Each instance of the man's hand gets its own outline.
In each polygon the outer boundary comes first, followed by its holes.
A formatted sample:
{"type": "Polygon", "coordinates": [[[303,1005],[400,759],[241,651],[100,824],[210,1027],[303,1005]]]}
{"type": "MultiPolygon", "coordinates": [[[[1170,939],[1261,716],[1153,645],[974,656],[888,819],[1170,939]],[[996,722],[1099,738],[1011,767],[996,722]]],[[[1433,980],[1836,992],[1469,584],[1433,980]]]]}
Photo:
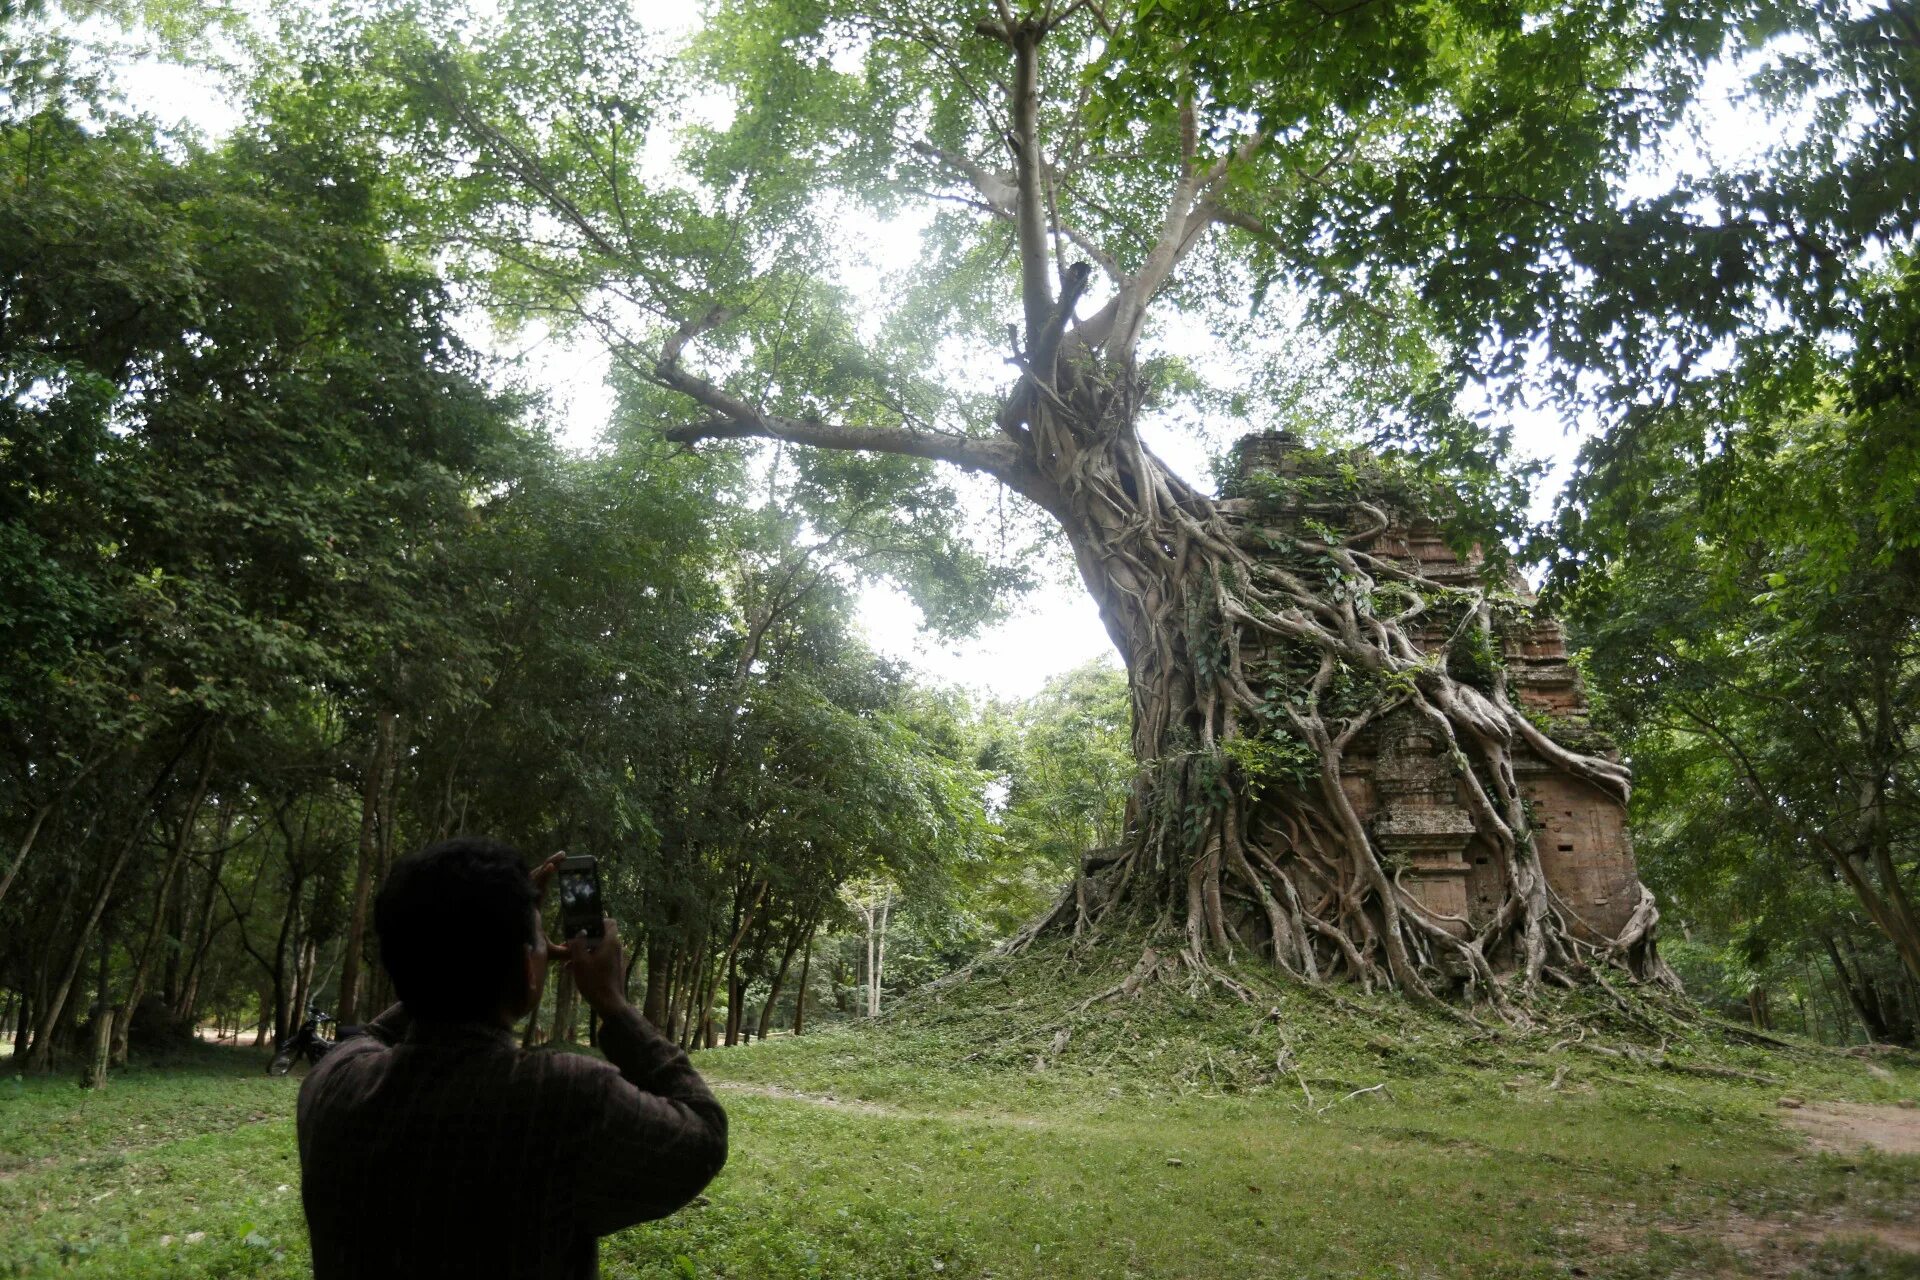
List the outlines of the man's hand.
{"type": "Polygon", "coordinates": [[[609,918],[603,921],[604,935],[601,939],[575,938],[564,944],[550,944],[550,954],[566,959],[578,993],[594,1011],[604,1016],[627,1007],[624,957],[615,922],[609,918]]]}
{"type": "Polygon", "coordinates": [[[565,852],[556,852],[530,872],[530,878],[536,891],[538,904],[544,906],[547,891],[552,879],[567,856],[565,852]]]}

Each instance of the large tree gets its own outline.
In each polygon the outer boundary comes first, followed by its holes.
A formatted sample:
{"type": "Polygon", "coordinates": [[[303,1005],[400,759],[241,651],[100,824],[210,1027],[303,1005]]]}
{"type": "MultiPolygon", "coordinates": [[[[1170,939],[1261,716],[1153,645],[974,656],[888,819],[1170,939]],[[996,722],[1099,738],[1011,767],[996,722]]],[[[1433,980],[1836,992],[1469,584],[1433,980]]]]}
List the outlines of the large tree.
{"type": "MultiPolygon", "coordinates": [[[[681,442],[758,440],[893,459],[852,492],[925,493],[931,461],[992,477],[1059,528],[1128,669],[1137,775],[1124,853],[1056,913],[1062,923],[1133,914],[1178,936],[1169,964],[1218,977],[1239,942],[1294,973],[1386,983],[1425,999],[1455,987],[1497,993],[1496,970],[1568,981],[1597,958],[1652,971],[1650,898],[1618,939],[1580,939],[1551,902],[1512,762],[1528,751],[1624,801],[1626,769],[1553,740],[1515,706],[1498,663],[1502,586],[1445,585],[1369,549],[1384,526],[1427,509],[1468,537],[1510,532],[1515,488],[1496,462],[1503,437],[1452,412],[1464,377],[1514,378],[1532,346],[1562,387],[1579,391],[1602,366],[1620,404],[1671,391],[1722,338],[1762,332],[1779,308],[1769,281],[1819,280],[1786,300],[1820,310],[1839,292],[1865,223],[1795,219],[1829,188],[1785,207],[1762,185],[1700,182],[1634,200],[1625,185],[1648,148],[1684,115],[1704,65],[1742,30],[1761,40],[1795,20],[1814,37],[1879,29],[1841,14],[1634,3],[1351,5],[1053,0],[738,0],[718,6],[688,51],[674,57],[619,4],[554,6],[523,0],[484,20],[447,5],[342,20],[329,55],[268,86],[360,114],[390,150],[401,227],[464,250],[506,311],[568,318],[598,334],[633,375],[657,387],[667,438],[681,442]],[[1505,871],[1505,901],[1465,937],[1403,890],[1340,786],[1346,752],[1368,724],[1401,707],[1422,718],[1455,755],[1463,798],[1505,871]],[[1140,428],[1182,394],[1237,426],[1314,417],[1421,444],[1421,466],[1352,467],[1323,522],[1273,530],[1271,504],[1215,498],[1156,458],[1140,428]],[[919,227],[922,260],[894,279],[890,303],[848,291],[860,209],[919,227]],[[1253,374],[1237,388],[1203,384],[1167,341],[1176,315],[1253,374]],[[1249,759],[1293,761],[1280,780],[1250,777],[1249,759]],[[953,370],[1013,363],[1010,386],[953,370]]],[[[1898,166],[1898,145],[1867,158],[1898,166]]]]}

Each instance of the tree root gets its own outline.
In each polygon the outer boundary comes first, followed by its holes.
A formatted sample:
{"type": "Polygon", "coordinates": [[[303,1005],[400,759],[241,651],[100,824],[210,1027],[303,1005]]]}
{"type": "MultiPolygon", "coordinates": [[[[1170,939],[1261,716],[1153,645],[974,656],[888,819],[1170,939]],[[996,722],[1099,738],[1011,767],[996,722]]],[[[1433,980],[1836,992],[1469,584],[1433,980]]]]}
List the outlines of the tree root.
{"type": "Polygon", "coordinates": [[[1645,891],[1623,930],[1611,939],[1573,919],[1548,886],[1514,762],[1524,752],[1624,803],[1630,782],[1624,765],[1556,743],[1512,703],[1499,659],[1479,688],[1453,673],[1454,655],[1502,652],[1487,588],[1434,577],[1371,548],[1397,522],[1387,503],[1362,497],[1295,515],[1292,528],[1256,528],[1250,503],[1220,504],[1177,479],[1139,441],[1132,425],[1143,391],[1131,370],[1066,359],[1028,371],[1035,390],[1024,429],[1048,486],[1040,497],[1066,528],[1083,576],[1128,664],[1137,774],[1124,850],[1108,867],[1080,873],[1050,911],[1002,949],[1017,954],[1043,934],[1070,929],[1078,943],[1119,922],[1152,921],[1150,946],[1131,975],[1095,1000],[1133,994],[1145,983],[1183,973],[1193,991],[1215,986],[1251,1003],[1257,993],[1231,969],[1241,953],[1254,952],[1277,974],[1317,988],[1336,981],[1395,990],[1421,1006],[1479,1025],[1471,1009],[1486,1006],[1503,1022],[1523,1024],[1538,988],[1598,979],[1631,1019],[1640,1018],[1600,974],[1610,968],[1639,983],[1673,984],[1653,945],[1659,911],[1645,891]],[[1462,801],[1506,888],[1478,926],[1428,909],[1370,833],[1347,790],[1347,753],[1371,724],[1406,707],[1436,733],[1450,757],[1462,801]],[[1353,525],[1344,533],[1313,522],[1321,515],[1353,525]]]}

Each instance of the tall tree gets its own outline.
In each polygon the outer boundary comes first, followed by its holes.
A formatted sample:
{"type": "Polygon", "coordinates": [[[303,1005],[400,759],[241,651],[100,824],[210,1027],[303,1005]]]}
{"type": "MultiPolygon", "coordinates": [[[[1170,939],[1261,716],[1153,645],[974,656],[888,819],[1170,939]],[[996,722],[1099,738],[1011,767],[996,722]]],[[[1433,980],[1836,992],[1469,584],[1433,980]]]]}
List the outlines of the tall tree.
{"type": "Polygon", "coordinates": [[[463,24],[457,41],[409,13],[346,23],[323,66],[269,89],[357,103],[396,144],[396,174],[410,197],[399,217],[425,235],[457,230],[506,311],[571,314],[653,387],[672,441],[760,440],[897,459],[879,478],[898,499],[929,483],[919,459],[991,476],[1060,529],[1128,667],[1137,776],[1127,846],[1092,897],[1092,914],[1174,922],[1177,962],[1210,975],[1234,948],[1233,891],[1261,904],[1258,948],[1295,973],[1343,972],[1429,998],[1440,988],[1494,989],[1496,966],[1519,968],[1527,985],[1613,955],[1648,973],[1650,909],[1619,939],[1579,940],[1551,905],[1511,762],[1528,750],[1624,800],[1626,770],[1552,740],[1514,706],[1498,673],[1474,682],[1451,673],[1451,649],[1497,653],[1494,589],[1446,586],[1369,551],[1389,515],[1378,493],[1346,493],[1349,525],[1303,535],[1264,555],[1261,504],[1218,500],[1172,472],[1141,441],[1142,418],[1192,378],[1155,347],[1155,314],[1184,311],[1251,345],[1282,348],[1313,376],[1345,366],[1339,390],[1404,434],[1416,425],[1450,491],[1376,472],[1403,510],[1443,498],[1464,529],[1510,528],[1514,479],[1493,465],[1491,440],[1448,412],[1453,382],[1495,337],[1547,332],[1576,360],[1598,332],[1567,259],[1598,258],[1674,214],[1672,207],[1621,210],[1613,197],[1638,148],[1681,112],[1702,57],[1719,51],[1728,19],[1691,20],[1655,5],[1349,7],[1062,3],[733,3],[720,6],[686,58],[668,59],[621,5],[569,7],[566,23],[532,0],[463,24]],[[1464,939],[1401,889],[1339,786],[1345,751],[1370,722],[1408,706],[1463,760],[1462,789],[1507,878],[1489,926],[1464,939]],[[900,282],[898,305],[862,317],[841,285],[844,218],[859,206],[921,218],[925,259],[900,282]],[[1286,742],[1310,767],[1261,801],[1228,743],[1255,736],[1286,742]],[[1339,359],[1321,359],[1264,294],[1305,288],[1339,359]],[[965,349],[1018,366],[1011,388],[943,376],[942,360],[965,349]],[[1452,639],[1420,651],[1414,619],[1451,624],[1452,639]],[[685,141],[673,165],[659,163],[676,127],[685,141]]]}

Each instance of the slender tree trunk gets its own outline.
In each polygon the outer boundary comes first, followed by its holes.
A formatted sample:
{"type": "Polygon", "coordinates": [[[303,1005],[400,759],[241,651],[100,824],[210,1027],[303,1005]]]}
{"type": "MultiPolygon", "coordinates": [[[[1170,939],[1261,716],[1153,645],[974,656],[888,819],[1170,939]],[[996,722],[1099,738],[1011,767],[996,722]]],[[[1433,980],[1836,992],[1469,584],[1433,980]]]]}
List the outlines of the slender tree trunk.
{"type": "Polygon", "coordinates": [[[375,740],[370,749],[362,794],[357,866],[340,985],[338,1018],[345,1024],[362,1020],[358,1017],[362,966],[375,863],[379,855],[378,838],[380,798],[393,750],[396,714],[382,711],[378,718],[375,740]]]}
{"type": "Polygon", "coordinates": [[[793,1025],[793,1035],[798,1036],[804,1033],[804,1024],[807,1001],[810,993],[810,969],[818,920],[818,916],[809,926],[802,944],[802,966],[795,998],[795,1013],[793,1025]]]}
{"type": "Polygon", "coordinates": [[[275,1047],[283,1045],[291,1031],[289,1024],[291,990],[286,975],[289,939],[297,927],[300,902],[300,884],[297,879],[290,888],[277,939],[270,973],[273,989],[272,1022],[275,1047]]]}
{"type": "Polygon", "coordinates": [[[683,1015],[680,1044],[684,1050],[691,1051],[697,1047],[701,1026],[701,1016],[705,1006],[705,990],[709,982],[710,963],[703,949],[699,956],[695,967],[689,975],[687,1003],[683,1015]]]}
{"type": "Polygon", "coordinates": [[[203,744],[201,764],[157,891],[155,906],[137,958],[124,1005],[114,1020],[110,1057],[112,1065],[122,1067],[127,1064],[133,1016],[145,994],[168,909],[180,871],[186,857],[212,772],[217,734],[210,729],[203,744]]]}
{"type": "Polygon", "coordinates": [[[726,963],[726,981],[729,1000],[724,1035],[724,1044],[729,1048],[738,1044],[741,1021],[741,1006],[743,1002],[743,985],[738,974],[738,959],[736,953],[729,956],[726,963]]]}
{"type": "Polygon", "coordinates": [[[540,1043],[540,1007],[547,997],[547,988],[553,981],[550,976],[548,983],[541,983],[540,990],[534,991],[534,1006],[526,1012],[526,1025],[520,1029],[520,1049],[529,1050],[540,1043]]]}
{"type": "Polygon", "coordinates": [[[1886,1037],[1886,1027],[1876,1008],[1868,1002],[1867,996],[1847,967],[1831,936],[1824,936],[1823,940],[1841,986],[1858,1018],[1869,1043],[1883,1042],[1886,1037]]]}
{"type": "Polygon", "coordinates": [[[53,799],[36,808],[4,874],[0,876],[0,901],[4,901],[7,893],[32,849],[46,819],[72,792],[79,784],[108,758],[107,753],[101,753],[86,764],[62,786],[53,799]]]}
{"type": "Polygon", "coordinates": [[[663,1009],[666,1019],[658,1024],[664,1036],[677,1043],[680,1027],[678,1012],[682,997],[682,988],[684,984],[685,954],[686,948],[684,943],[675,943],[668,952],[668,967],[666,989],[663,995],[663,1009]]]}
{"type": "Polygon", "coordinates": [[[772,1026],[777,1002],[780,995],[793,958],[799,947],[801,937],[810,932],[810,926],[801,926],[791,935],[780,962],[772,978],[769,989],[761,1009],[756,1030],[758,1038],[763,1041],[767,1039],[772,1026]]]}
{"type": "Polygon", "coordinates": [[[871,1015],[878,1018],[882,1005],[882,985],[884,980],[888,925],[892,900],[891,895],[883,900],[880,907],[877,937],[877,951],[871,985],[871,1015]]]}
{"type": "Polygon", "coordinates": [[[312,984],[317,949],[310,933],[304,933],[295,944],[294,983],[291,1004],[290,1029],[296,1031],[305,1022],[307,1006],[315,997],[312,984]]]}
{"type": "Polygon", "coordinates": [[[148,807],[144,803],[134,816],[134,827],[120,846],[95,891],[89,911],[80,926],[61,977],[50,992],[25,1065],[29,1072],[42,1072],[50,1068],[54,1031],[66,1010],[69,995],[85,958],[86,949],[112,897],[114,889],[144,829],[143,817],[148,807]]]}
{"type": "Polygon", "coordinates": [[[865,963],[863,973],[863,1011],[868,1018],[874,1016],[876,1009],[874,997],[875,945],[876,908],[866,907],[862,912],[865,929],[865,963]]]}
{"type": "Polygon", "coordinates": [[[735,899],[735,925],[725,950],[712,967],[713,972],[706,982],[705,998],[701,1006],[701,1030],[708,1047],[713,1047],[714,1035],[712,1021],[713,1007],[722,973],[730,974],[739,948],[754,922],[757,912],[767,893],[769,882],[763,879],[759,881],[750,901],[742,905],[737,893],[735,899]]]}
{"type": "Polygon", "coordinates": [[[219,982],[222,970],[217,962],[211,966],[211,974],[203,982],[203,976],[208,972],[205,966],[196,971],[183,998],[186,1001],[184,1019],[191,1025],[197,1024],[199,1005],[199,992],[204,989],[219,990],[219,982]]]}
{"type": "Polygon", "coordinates": [[[1857,1022],[1857,1013],[1853,1011],[1840,989],[1838,980],[1819,967],[1816,961],[1816,969],[1820,977],[1822,990],[1833,1018],[1837,1043],[1846,1044],[1851,1042],[1850,1028],[1857,1022]]]}
{"type": "Polygon", "coordinates": [[[687,999],[683,1010],[680,1042],[682,1048],[690,1050],[696,1046],[700,1028],[700,1016],[705,1006],[705,988],[709,985],[710,963],[704,938],[689,957],[689,967],[685,982],[687,999]]]}
{"type": "Polygon", "coordinates": [[[0,901],[4,901],[7,892],[32,849],[44,822],[57,805],[57,801],[51,801],[36,809],[11,861],[4,874],[0,876],[0,901]]]}
{"type": "Polygon", "coordinates": [[[224,864],[225,852],[222,848],[210,858],[206,881],[195,917],[195,935],[187,962],[181,990],[174,1012],[177,1018],[191,1022],[195,1015],[202,978],[213,941],[223,924],[215,925],[215,897],[224,864]]]}
{"type": "Polygon", "coordinates": [[[163,925],[164,936],[175,941],[165,951],[158,994],[163,1007],[171,1011],[178,1002],[191,934],[189,911],[193,891],[192,866],[191,862],[181,869],[163,925]]]}
{"type": "Polygon", "coordinates": [[[96,1009],[88,1064],[82,1079],[82,1087],[89,1089],[103,1088],[108,1080],[110,1056],[116,1010],[103,1002],[96,1009]]]}
{"type": "Polygon", "coordinates": [[[551,1044],[571,1043],[575,1042],[576,1012],[575,988],[570,970],[563,968],[556,984],[554,1012],[549,1040],[551,1044]]]}
{"type": "Polygon", "coordinates": [[[668,991],[668,948],[663,934],[658,932],[647,935],[647,994],[641,998],[640,1014],[656,1027],[666,1027],[666,995],[668,991]]]}

